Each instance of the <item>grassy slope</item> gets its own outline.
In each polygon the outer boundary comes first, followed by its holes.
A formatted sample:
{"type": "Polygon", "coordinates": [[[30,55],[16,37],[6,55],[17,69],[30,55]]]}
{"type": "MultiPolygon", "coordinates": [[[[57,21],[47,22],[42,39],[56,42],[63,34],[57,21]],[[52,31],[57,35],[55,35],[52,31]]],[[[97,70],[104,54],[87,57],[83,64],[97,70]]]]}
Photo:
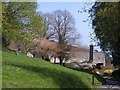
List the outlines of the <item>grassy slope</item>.
{"type": "Polygon", "coordinates": [[[89,88],[93,85],[91,85],[92,80],[91,79],[91,75],[83,72],[77,71],[70,69],[67,68],[62,66],[53,64],[49,62],[47,62],[43,60],[32,58],[26,56],[22,54],[21,54],[18,56],[16,56],[13,52],[7,51],[3,51],[2,56],[3,72],[2,76],[3,74],[2,79],[3,79],[2,83],[3,88],[89,88]]]}

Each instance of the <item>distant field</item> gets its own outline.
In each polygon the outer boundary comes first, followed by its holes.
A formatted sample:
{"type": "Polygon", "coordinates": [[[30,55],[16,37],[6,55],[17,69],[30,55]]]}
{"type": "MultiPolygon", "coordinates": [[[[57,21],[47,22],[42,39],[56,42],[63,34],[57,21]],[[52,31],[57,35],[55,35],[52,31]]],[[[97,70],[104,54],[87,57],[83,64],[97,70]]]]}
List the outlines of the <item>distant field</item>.
{"type": "MultiPolygon", "coordinates": [[[[3,72],[2,73],[2,87],[5,88],[86,88],[90,89],[92,86],[92,76],[90,74],[83,72],[73,70],[59,65],[53,64],[49,62],[42,60],[28,57],[22,54],[21,54],[18,56],[15,55],[15,53],[7,50],[3,50],[2,57],[3,72]]],[[[96,84],[99,84],[99,82],[95,79],[96,84]]]]}

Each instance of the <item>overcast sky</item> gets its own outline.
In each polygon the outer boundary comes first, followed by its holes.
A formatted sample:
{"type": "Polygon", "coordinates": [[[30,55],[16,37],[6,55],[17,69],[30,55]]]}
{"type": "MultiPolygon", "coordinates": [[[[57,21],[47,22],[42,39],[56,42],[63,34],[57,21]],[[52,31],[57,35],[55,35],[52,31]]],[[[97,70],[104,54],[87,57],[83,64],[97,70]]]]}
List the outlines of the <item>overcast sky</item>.
{"type": "Polygon", "coordinates": [[[86,2],[38,2],[38,11],[41,11],[43,13],[47,13],[47,12],[51,13],[52,11],[59,10],[68,10],[73,16],[75,18],[76,26],[78,32],[81,36],[81,38],[79,40],[81,45],[84,46],[89,47],[90,43],[90,32],[92,32],[92,30],[89,20],[87,22],[83,22],[87,20],[87,19],[91,19],[89,17],[89,13],[87,12],[80,13],[80,10],[81,12],[83,7],[84,9],[84,6],[88,6],[86,7],[87,9],[91,7],[93,5],[88,5],[84,3],[86,2]]]}

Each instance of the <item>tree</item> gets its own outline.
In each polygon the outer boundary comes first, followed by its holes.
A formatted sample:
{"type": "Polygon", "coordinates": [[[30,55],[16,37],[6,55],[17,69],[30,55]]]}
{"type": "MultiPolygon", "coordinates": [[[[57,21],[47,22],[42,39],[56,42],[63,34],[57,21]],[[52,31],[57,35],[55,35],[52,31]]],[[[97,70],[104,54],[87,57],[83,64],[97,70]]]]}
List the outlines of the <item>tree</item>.
{"type": "Polygon", "coordinates": [[[68,53],[70,49],[68,45],[72,45],[76,44],[76,40],[79,38],[79,34],[76,33],[75,22],[74,18],[73,17],[70,12],[66,10],[62,11],[60,10],[58,10],[53,12],[51,13],[52,14],[48,13],[44,15],[47,25],[48,30],[46,34],[47,39],[52,40],[53,40],[59,43],[59,47],[58,45],[59,48],[57,52],[56,51],[57,55],[57,56],[60,60],[60,64],[62,64],[63,60],[68,58],[68,53]]]}
{"type": "Polygon", "coordinates": [[[30,18],[30,13],[31,13],[35,12],[36,4],[37,3],[29,3],[29,6],[28,3],[22,2],[3,2],[2,5],[3,5],[3,9],[4,9],[2,13],[3,17],[2,23],[3,33],[3,38],[7,45],[8,43],[9,45],[10,39],[16,40],[19,38],[16,36],[16,32],[18,36],[19,35],[21,34],[19,32],[25,28],[27,26],[29,18],[30,18]]]}
{"type": "Polygon", "coordinates": [[[34,34],[34,37],[38,38],[42,37],[42,39],[45,35],[47,30],[46,26],[46,22],[45,21],[42,17],[39,12],[34,12],[36,13],[32,13],[34,14],[30,16],[32,16],[30,19],[30,24],[28,30],[32,31],[30,32],[34,34]]]}
{"type": "Polygon", "coordinates": [[[52,30],[50,29],[52,29],[50,25],[52,24],[52,14],[48,13],[44,14],[42,16],[44,20],[43,19],[44,27],[45,29],[46,27],[47,31],[45,34],[46,39],[48,39],[57,32],[52,32],[52,30]],[[49,31],[48,32],[48,30],[49,30],[49,31]]]}
{"type": "Polygon", "coordinates": [[[17,43],[19,43],[23,45],[24,45],[25,50],[26,52],[28,51],[30,47],[29,47],[34,39],[34,38],[43,37],[45,32],[46,32],[47,29],[43,28],[43,20],[40,14],[36,11],[37,5],[37,3],[35,2],[3,2],[2,5],[3,12],[2,13],[3,17],[2,22],[2,27],[3,31],[2,32],[3,36],[2,34],[3,44],[6,44],[4,45],[8,46],[11,40],[12,40],[17,43]]]}
{"type": "Polygon", "coordinates": [[[55,58],[59,58],[60,60],[60,64],[62,64],[63,60],[68,60],[69,56],[68,57],[68,53],[66,53],[67,50],[69,46],[65,44],[60,43],[62,44],[60,44],[56,42],[48,40],[45,38],[39,38],[41,39],[36,39],[34,42],[33,47],[34,51],[32,52],[36,53],[36,52],[40,54],[42,58],[43,59],[49,61],[50,61],[50,57],[53,57],[55,60],[55,58]]]}
{"type": "Polygon", "coordinates": [[[52,40],[54,40],[60,43],[68,43],[66,44],[71,45],[75,44],[75,41],[79,38],[79,34],[76,33],[75,22],[74,18],[73,17],[70,12],[66,10],[62,11],[60,10],[56,10],[58,11],[54,11],[51,15],[50,13],[45,14],[45,17],[48,29],[47,36],[46,34],[47,38],[48,38],[52,40]]]}
{"type": "Polygon", "coordinates": [[[55,49],[56,47],[55,43],[54,43],[50,41],[45,38],[38,38],[40,39],[35,39],[34,42],[33,47],[34,51],[32,52],[37,53],[39,53],[41,55],[42,59],[49,61],[49,55],[52,55],[53,53],[52,49],[53,50],[56,50],[52,48],[54,47],[55,49]]]}
{"type": "Polygon", "coordinates": [[[120,3],[116,2],[96,2],[92,7],[92,9],[90,11],[90,15],[92,18],[92,22],[93,28],[97,38],[100,40],[100,45],[102,49],[104,52],[109,54],[109,55],[111,54],[113,58],[113,62],[114,66],[116,66],[120,67],[120,47],[119,42],[120,38],[119,23],[119,18],[118,7],[119,5],[118,4],[120,3]]]}

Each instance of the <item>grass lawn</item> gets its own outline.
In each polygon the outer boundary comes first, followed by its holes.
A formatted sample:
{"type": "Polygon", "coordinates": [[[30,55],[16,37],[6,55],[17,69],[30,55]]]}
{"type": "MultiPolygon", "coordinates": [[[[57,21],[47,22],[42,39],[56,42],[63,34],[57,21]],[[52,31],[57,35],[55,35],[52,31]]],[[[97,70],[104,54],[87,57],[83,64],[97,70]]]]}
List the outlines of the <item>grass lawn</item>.
{"type": "MultiPolygon", "coordinates": [[[[2,87],[5,88],[89,88],[89,90],[92,86],[92,77],[90,74],[83,72],[73,70],[59,65],[53,64],[49,62],[39,59],[27,57],[26,55],[21,54],[18,56],[15,55],[15,53],[7,50],[3,50],[2,55],[2,87]]],[[[99,82],[95,79],[95,83],[96,85],[98,84],[99,86],[99,82]]]]}

